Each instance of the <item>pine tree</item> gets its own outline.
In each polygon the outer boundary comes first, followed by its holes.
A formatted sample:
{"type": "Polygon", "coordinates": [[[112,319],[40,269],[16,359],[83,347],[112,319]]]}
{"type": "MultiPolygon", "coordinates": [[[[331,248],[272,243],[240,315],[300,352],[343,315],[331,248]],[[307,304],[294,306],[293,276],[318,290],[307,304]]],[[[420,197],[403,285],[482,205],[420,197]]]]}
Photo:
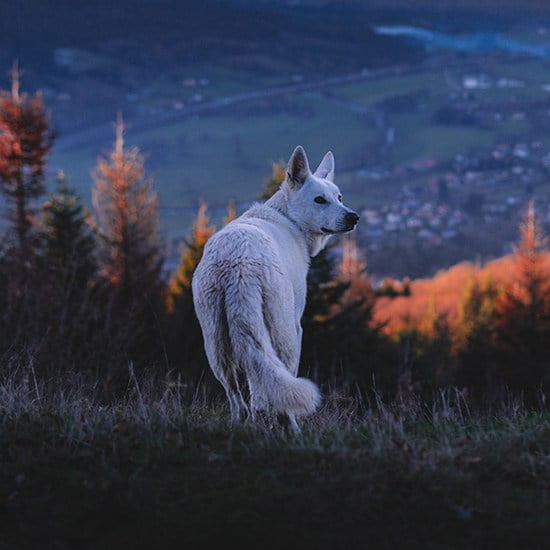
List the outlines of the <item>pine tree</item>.
{"type": "Polygon", "coordinates": [[[454,383],[461,387],[467,387],[472,395],[477,396],[485,395],[491,391],[495,381],[494,377],[495,367],[495,354],[493,338],[497,316],[497,302],[500,291],[489,275],[480,282],[473,276],[466,286],[462,299],[458,305],[457,320],[453,330],[452,339],[452,351],[457,361],[457,366],[454,378],[454,383]]]}
{"type": "Polygon", "coordinates": [[[342,253],[339,262],[335,262],[335,275],[329,285],[337,291],[330,299],[334,302],[329,307],[330,316],[325,320],[324,330],[328,330],[328,336],[320,336],[319,342],[329,343],[323,355],[325,359],[331,356],[332,366],[325,365],[334,376],[336,367],[343,371],[339,374],[340,380],[358,384],[364,389],[370,389],[374,377],[382,386],[387,387],[387,375],[389,371],[385,359],[385,343],[381,332],[383,325],[374,321],[374,311],[376,296],[367,272],[367,262],[357,245],[355,234],[348,234],[342,237],[342,253]],[[364,361],[368,351],[369,361],[364,361]]]}
{"type": "Polygon", "coordinates": [[[95,239],[92,231],[90,214],[86,211],[75,191],[68,184],[64,173],[60,172],[57,179],[57,191],[51,195],[49,200],[42,208],[42,214],[44,225],[45,249],[46,257],[50,260],[50,264],[56,272],[60,272],[75,279],[81,286],[89,281],[96,269],[96,262],[94,257],[96,245],[95,239]]]}
{"type": "Polygon", "coordinates": [[[414,359],[411,370],[413,382],[429,395],[435,387],[445,384],[451,376],[449,360],[451,348],[451,331],[446,314],[438,310],[436,297],[432,296],[427,305],[426,311],[418,327],[418,335],[415,342],[416,346],[411,355],[414,359]]]}
{"type": "Polygon", "coordinates": [[[550,283],[549,274],[545,271],[543,263],[547,240],[536,217],[534,203],[531,202],[525,219],[520,227],[521,238],[514,255],[514,266],[516,278],[513,284],[502,293],[497,304],[498,315],[495,339],[500,361],[499,375],[503,383],[511,389],[519,390],[524,389],[535,393],[541,384],[546,383],[550,372],[548,361],[550,354],[550,283]]]}
{"type": "Polygon", "coordinates": [[[152,192],[152,180],[145,177],[144,166],[144,158],[137,147],[124,149],[124,127],[122,118],[119,114],[116,129],[116,140],[114,148],[107,158],[99,158],[97,167],[94,173],[95,187],[93,191],[93,200],[97,217],[98,232],[100,239],[100,258],[103,275],[113,285],[126,294],[140,295],[144,293],[156,291],[160,285],[160,275],[163,261],[160,246],[158,215],[158,201],[156,193],[152,192]]]}
{"type": "Polygon", "coordinates": [[[375,299],[375,293],[371,283],[367,275],[367,263],[365,259],[361,257],[355,234],[347,234],[342,239],[342,255],[338,267],[337,279],[341,282],[345,283],[349,283],[349,287],[344,294],[341,301],[341,306],[359,301],[372,303],[375,299]]]}
{"type": "MultiPolygon", "coordinates": [[[[168,308],[169,312],[173,312],[177,306],[176,302],[189,299],[191,291],[191,283],[193,274],[202,256],[205,244],[215,231],[215,227],[209,224],[209,219],[207,215],[207,205],[203,202],[199,207],[196,219],[193,223],[191,238],[185,242],[184,249],[176,274],[171,280],[169,285],[168,308]]],[[[234,217],[234,211],[232,211],[230,205],[229,218],[234,217]]]]}
{"type": "MultiPolygon", "coordinates": [[[[339,267],[335,260],[334,251],[335,241],[313,258],[307,280],[307,302],[302,320],[303,332],[302,361],[305,368],[313,368],[316,377],[324,381],[352,381],[370,384],[372,371],[366,369],[363,359],[367,347],[372,352],[373,336],[375,340],[378,329],[370,327],[374,302],[367,301],[365,297],[351,294],[352,281],[339,278],[339,267]]],[[[369,367],[374,367],[374,361],[369,367]]]]}
{"type": "MultiPolygon", "coordinates": [[[[168,345],[172,361],[185,368],[188,378],[198,378],[202,372],[209,372],[205,355],[201,329],[194,309],[191,282],[196,268],[202,256],[206,243],[216,230],[214,226],[209,224],[209,220],[206,203],[200,203],[190,238],[184,244],[181,259],[177,271],[170,281],[167,297],[168,323],[167,331],[170,335],[168,345]]],[[[230,204],[228,208],[228,216],[224,222],[229,223],[235,216],[234,206],[230,204]]]]}
{"type": "Polygon", "coordinates": [[[17,245],[23,256],[28,244],[30,231],[35,221],[35,213],[31,202],[45,193],[44,172],[47,158],[54,142],[54,134],[51,130],[48,116],[45,111],[40,91],[33,96],[19,93],[19,71],[15,62],[12,72],[12,87],[10,92],[0,91],[0,186],[10,206],[10,214],[17,239],[17,245]]]}
{"type": "Polygon", "coordinates": [[[272,175],[264,180],[264,186],[259,198],[263,200],[267,200],[274,194],[278,191],[286,176],[287,164],[282,160],[276,162],[272,162],[272,175]]]}

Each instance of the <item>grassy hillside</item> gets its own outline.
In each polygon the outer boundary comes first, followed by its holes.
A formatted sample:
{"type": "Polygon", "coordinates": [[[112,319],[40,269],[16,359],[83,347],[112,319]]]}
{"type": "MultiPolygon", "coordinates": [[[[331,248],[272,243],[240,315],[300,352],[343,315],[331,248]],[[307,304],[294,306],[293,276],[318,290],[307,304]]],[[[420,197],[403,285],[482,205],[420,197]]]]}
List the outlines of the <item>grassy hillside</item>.
{"type": "Polygon", "coordinates": [[[31,378],[5,380],[0,388],[3,403],[0,427],[0,509],[3,519],[0,549],[55,548],[207,548],[229,542],[245,548],[447,548],[544,548],[550,534],[547,493],[550,480],[550,419],[546,412],[524,410],[519,403],[510,403],[491,413],[471,412],[460,392],[441,394],[429,406],[412,399],[389,406],[378,403],[361,403],[337,393],[328,396],[320,412],[303,424],[303,434],[291,436],[271,427],[229,430],[226,404],[191,396],[175,382],[133,383],[124,399],[108,404],[98,402],[94,388],[80,382],[52,383],[50,388],[33,383],[31,378]]]}
{"type": "MultiPolygon", "coordinates": [[[[438,123],[434,118],[438,109],[452,103],[462,76],[482,70],[474,63],[463,68],[427,70],[419,69],[414,73],[325,88],[312,92],[300,92],[233,105],[188,117],[178,117],[149,129],[134,128],[130,117],[127,130],[127,143],[138,145],[147,156],[147,167],[154,176],[162,207],[182,209],[172,220],[168,212],[162,213],[162,225],[169,230],[181,227],[183,220],[187,227],[199,200],[204,199],[214,208],[223,209],[229,200],[248,201],[255,199],[265,177],[270,175],[270,162],[286,158],[299,142],[305,147],[313,165],[329,148],[335,152],[339,182],[349,202],[357,208],[372,204],[372,200],[390,200],[396,188],[389,184],[374,190],[353,183],[357,169],[387,163],[407,164],[422,157],[448,162],[456,155],[486,149],[494,144],[516,140],[549,140],[543,129],[533,128],[530,120],[507,117],[484,126],[438,123]],[[394,129],[394,141],[389,158],[380,158],[380,148],[389,127],[394,129]]],[[[522,63],[500,60],[483,70],[496,80],[501,77],[521,79],[523,87],[511,90],[494,87],[474,91],[475,105],[485,105],[534,97],[546,98],[547,92],[541,91],[541,85],[550,79],[547,65],[542,60],[522,63]]],[[[103,139],[86,145],[54,150],[50,164],[52,171],[63,169],[86,200],[90,198],[91,172],[99,154],[111,148],[112,138],[107,134],[103,139]]],[[[249,89],[252,84],[234,81],[237,73],[229,73],[221,66],[210,66],[208,73],[214,98],[249,89]]],[[[166,96],[171,85],[164,83],[154,96],[166,96]]]]}

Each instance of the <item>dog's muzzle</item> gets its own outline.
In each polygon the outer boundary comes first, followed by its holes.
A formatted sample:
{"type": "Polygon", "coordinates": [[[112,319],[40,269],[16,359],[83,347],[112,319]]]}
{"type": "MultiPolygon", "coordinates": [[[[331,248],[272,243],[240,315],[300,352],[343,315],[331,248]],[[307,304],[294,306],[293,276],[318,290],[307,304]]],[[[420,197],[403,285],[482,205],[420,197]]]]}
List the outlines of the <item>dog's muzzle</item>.
{"type": "Polygon", "coordinates": [[[345,215],[344,219],[346,223],[346,227],[345,229],[346,231],[350,231],[354,228],[357,223],[359,219],[359,216],[354,212],[349,212],[345,215]]]}

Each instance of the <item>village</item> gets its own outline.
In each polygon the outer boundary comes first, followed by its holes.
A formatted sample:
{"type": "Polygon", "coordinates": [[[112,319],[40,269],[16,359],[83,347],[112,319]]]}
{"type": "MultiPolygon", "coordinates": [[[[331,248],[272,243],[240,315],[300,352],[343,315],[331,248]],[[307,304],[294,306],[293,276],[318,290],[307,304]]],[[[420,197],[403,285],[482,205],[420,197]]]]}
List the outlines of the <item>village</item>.
{"type": "Polygon", "coordinates": [[[451,162],[439,163],[430,159],[419,161],[390,170],[373,170],[363,175],[370,185],[393,184],[396,189],[391,200],[362,210],[362,220],[358,228],[359,242],[377,268],[377,256],[383,257],[387,267],[388,257],[383,251],[400,247],[421,247],[430,251],[435,259],[440,249],[449,263],[472,258],[471,240],[476,238],[477,250],[484,248],[490,257],[510,253],[517,238],[517,228],[529,202],[534,201],[538,219],[544,226],[550,226],[550,199],[549,194],[550,150],[539,141],[529,143],[503,143],[475,154],[456,156],[451,162]],[[452,249],[457,257],[448,257],[452,249]],[[485,248],[479,245],[487,240],[485,248]]]}

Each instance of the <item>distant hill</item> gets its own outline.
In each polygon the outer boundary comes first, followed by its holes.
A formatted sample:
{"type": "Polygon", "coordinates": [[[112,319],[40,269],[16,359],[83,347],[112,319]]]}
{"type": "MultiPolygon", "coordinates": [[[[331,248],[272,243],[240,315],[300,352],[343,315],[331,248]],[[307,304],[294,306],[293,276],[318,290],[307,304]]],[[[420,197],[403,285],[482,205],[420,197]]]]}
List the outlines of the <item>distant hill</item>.
{"type": "Polygon", "coordinates": [[[139,69],[144,66],[160,70],[169,65],[209,61],[218,56],[267,53],[274,58],[291,56],[297,65],[305,65],[322,69],[326,66],[353,66],[358,63],[383,65],[404,57],[409,59],[412,54],[397,41],[378,36],[370,30],[367,19],[347,16],[343,13],[328,15],[309,10],[293,10],[291,14],[271,10],[264,6],[251,9],[247,6],[209,0],[194,3],[163,0],[136,3],[130,0],[120,0],[115,3],[104,0],[87,3],[62,0],[22,0],[16,3],[4,2],[0,8],[0,64],[9,65],[14,57],[44,76],[55,70],[54,51],[60,48],[77,48],[107,55],[121,56],[139,69]]]}
{"type": "Polygon", "coordinates": [[[397,8],[409,10],[426,9],[437,11],[448,10],[457,11],[466,9],[477,10],[503,9],[511,11],[550,11],[550,6],[546,0],[526,0],[520,4],[515,0],[485,0],[481,2],[474,0],[462,0],[458,2],[454,0],[416,0],[412,2],[408,0],[226,0],[226,4],[254,6],[262,5],[296,7],[308,7],[325,8],[329,7],[348,8],[359,8],[371,10],[377,8],[383,8],[388,9],[397,8]]]}

